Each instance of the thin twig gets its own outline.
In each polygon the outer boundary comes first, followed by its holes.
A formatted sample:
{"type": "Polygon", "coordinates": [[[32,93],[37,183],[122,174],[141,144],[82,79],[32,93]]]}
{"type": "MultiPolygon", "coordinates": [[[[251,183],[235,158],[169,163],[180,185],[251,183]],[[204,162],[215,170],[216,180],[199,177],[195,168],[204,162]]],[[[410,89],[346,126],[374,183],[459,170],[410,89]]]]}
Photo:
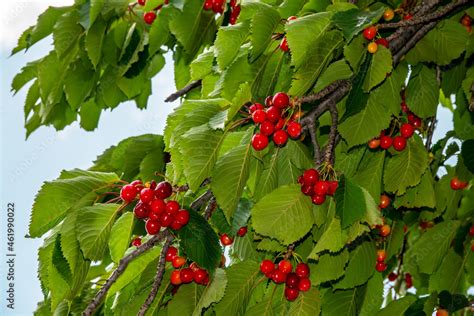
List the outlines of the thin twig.
{"type": "Polygon", "coordinates": [[[301,103],[312,103],[320,100],[332,93],[340,87],[340,85],[346,80],[338,80],[331,84],[326,87],[317,93],[299,98],[298,101],[301,103]]]}
{"type": "Polygon", "coordinates": [[[314,165],[316,166],[320,164],[321,160],[321,149],[318,140],[317,141],[316,128],[315,124],[312,120],[308,125],[307,127],[313,146],[313,155],[314,165]]]}
{"type": "Polygon", "coordinates": [[[425,25],[418,30],[406,43],[393,57],[393,64],[396,65],[400,62],[401,58],[411,49],[432,29],[436,26],[437,22],[433,21],[425,25]]]}
{"type": "MultiPolygon", "coordinates": [[[[184,184],[184,185],[176,187],[174,190],[176,192],[185,192],[189,190],[190,189],[188,184],[184,184]]],[[[211,183],[211,179],[210,178],[206,178],[201,184],[200,186],[201,188],[211,183]]]]}
{"type": "Polygon", "coordinates": [[[191,209],[196,210],[200,209],[200,208],[208,202],[213,196],[212,191],[210,190],[208,190],[200,196],[194,201],[190,204],[191,209]]]}
{"type": "Polygon", "coordinates": [[[208,221],[211,218],[212,214],[216,207],[217,206],[215,197],[213,196],[212,196],[209,201],[208,206],[207,204],[203,217],[204,215],[204,219],[208,221]]]}
{"type": "Polygon", "coordinates": [[[201,86],[202,82],[201,80],[197,80],[190,83],[181,89],[175,92],[168,96],[165,100],[165,102],[172,102],[183,96],[195,88],[201,86]]]}
{"type": "Polygon", "coordinates": [[[153,302],[157,294],[159,288],[161,284],[165,270],[166,261],[165,261],[169,246],[170,246],[173,240],[173,236],[166,230],[164,230],[163,233],[166,237],[165,242],[161,251],[157,267],[157,272],[153,283],[152,288],[147,298],[144,303],[141,307],[138,313],[139,316],[143,316],[153,302]]]}
{"type": "Polygon", "coordinates": [[[437,123],[436,115],[431,118],[430,123],[428,130],[426,144],[425,143],[425,148],[429,151],[431,147],[433,135],[436,127],[437,123]]]}
{"type": "Polygon", "coordinates": [[[471,92],[471,98],[469,106],[469,108],[468,108],[470,112],[474,112],[474,83],[473,83],[470,90],[471,92]]]}
{"type": "Polygon", "coordinates": [[[325,150],[325,162],[332,165],[334,161],[333,156],[335,145],[337,133],[338,117],[338,113],[337,108],[335,103],[333,103],[329,106],[329,110],[331,115],[331,125],[329,135],[328,143],[325,150]]]}

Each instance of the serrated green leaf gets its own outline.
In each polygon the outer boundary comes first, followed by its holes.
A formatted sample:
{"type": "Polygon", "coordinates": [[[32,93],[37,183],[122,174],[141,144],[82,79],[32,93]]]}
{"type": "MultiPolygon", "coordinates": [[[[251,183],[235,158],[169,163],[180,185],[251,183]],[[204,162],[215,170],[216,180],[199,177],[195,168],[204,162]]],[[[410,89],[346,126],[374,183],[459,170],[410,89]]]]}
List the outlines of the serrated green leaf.
{"type": "Polygon", "coordinates": [[[400,112],[400,105],[402,101],[401,95],[400,93],[404,86],[407,76],[408,71],[407,64],[402,63],[395,68],[395,69],[385,80],[380,86],[371,91],[371,96],[381,104],[387,111],[391,111],[392,115],[398,116],[400,112]]]}
{"type": "Polygon", "coordinates": [[[379,45],[377,52],[373,56],[370,66],[365,79],[363,87],[365,92],[368,92],[374,87],[381,83],[392,70],[392,56],[390,50],[386,48],[382,45],[379,45]]]}
{"type": "Polygon", "coordinates": [[[285,246],[282,245],[282,244],[275,240],[273,239],[265,238],[257,244],[256,249],[259,250],[270,252],[280,252],[285,250],[285,246]]]}
{"type": "Polygon", "coordinates": [[[463,159],[464,164],[468,170],[472,173],[474,173],[474,140],[467,140],[462,143],[461,150],[461,155],[463,159]]]}
{"type": "Polygon", "coordinates": [[[394,204],[396,208],[402,207],[411,208],[423,208],[421,207],[435,208],[436,202],[434,187],[433,178],[431,172],[427,170],[421,178],[420,182],[417,186],[407,189],[406,193],[396,199],[394,204]]]}
{"type": "Polygon", "coordinates": [[[398,254],[401,249],[404,237],[405,234],[404,229],[405,224],[401,221],[397,221],[392,224],[391,228],[391,232],[389,236],[387,238],[387,248],[386,246],[387,259],[389,259],[393,256],[398,254]]]}
{"type": "Polygon", "coordinates": [[[185,284],[179,288],[180,289],[169,303],[169,310],[174,312],[167,314],[170,315],[192,315],[193,311],[196,309],[201,296],[202,295],[203,287],[195,283],[185,284]]]}
{"type": "Polygon", "coordinates": [[[344,177],[339,181],[339,186],[335,193],[336,209],[336,214],[340,217],[341,221],[342,228],[345,228],[351,225],[355,222],[362,219],[365,213],[366,207],[364,204],[364,195],[362,189],[356,184],[351,180],[344,177]]]}
{"type": "Polygon", "coordinates": [[[312,267],[310,278],[314,285],[320,284],[328,281],[332,281],[337,279],[344,275],[345,267],[349,259],[349,253],[346,248],[343,251],[335,255],[331,254],[325,254],[320,256],[319,260],[314,269],[312,267]]]}
{"type": "Polygon", "coordinates": [[[385,158],[385,152],[383,151],[375,152],[367,151],[359,165],[358,170],[352,180],[359,185],[364,188],[370,193],[374,200],[378,200],[381,194],[382,176],[385,158]]]}
{"type": "Polygon", "coordinates": [[[349,66],[345,60],[339,60],[329,65],[324,71],[318,79],[314,88],[314,92],[318,92],[337,80],[341,80],[350,78],[353,74],[349,66]]]}
{"type": "Polygon", "coordinates": [[[345,11],[336,12],[332,18],[333,23],[340,29],[342,30],[347,41],[350,41],[355,35],[361,31],[366,27],[376,22],[380,19],[385,9],[381,7],[376,10],[372,11],[366,11],[359,9],[352,9],[345,11]]]}
{"type": "Polygon", "coordinates": [[[161,8],[161,9],[155,20],[151,26],[149,32],[149,47],[150,55],[152,55],[159,51],[160,48],[167,43],[171,36],[169,24],[174,15],[178,11],[172,6],[165,6],[161,8]]]}
{"type": "Polygon", "coordinates": [[[277,11],[270,6],[262,6],[253,16],[251,22],[251,42],[252,46],[251,53],[253,60],[259,57],[266,49],[272,40],[272,36],[280,21],[281,20],[280,15],[277,11]]]}
{"type": "Polygon", "coordinates": [[[82,61],[78,61],[72,64],[71,64],[66,73],[64,80],[64,91],[66,95],[67,100],[69,104],[73,110],[77,110],[83,102],[89,95],[95,85],[94,74],[93,70],[88,68],[82,61]]]}
{"type": "Polygon", "coordinates": [[[342,315],[351,316],[357,316],[357,289],[352,289],[350,290],[337,290],[333,292],[332,290],[327,291],[323,297],[322,304],[322,314],[326,316],[338,316],[342,315]]]}
{"type": "Polygon", "coordinates": [[[278,164],[278,157],[281,151],[280,147],[276,147],[273,153],[269,158],[270,159],[265,159],[263,167],[264,168],[260,177],[259,177],[254,196],[256,201],[260,200],[260,199],[274,190],[278,187],[278,175],[279,171],[278,164]]]}
{"type": "Polygon", "coordinates": [[[218,31],[214,46],[215,47],[214,52],[216,56],[217,63],[221,70],[224,70],[234,59],[238,53],[240,48],[250,34],[250,24],[246,21],[242,21],[244,22],[233,25],[221,27],[218,31]]]}
{"type": "Polygon", "coordinates": [[[320,314],[321,306],[321,301],[320,294],[318,290],[313,288],[308,291],[300,293],[297,299],[292,303],[289,311],[289,315],[302,316],[311,316],[320,314]]]}
{"type": "Polygon", "coordinates": [[[254,228],[257,233],[277,239],[287,245],[303,237],[310,229],[313,222],[312,204],[309,198],[301,193],[300,186],[295,184],[280,187],[264,197],[252,208],[252,219],[254,228]]]}
{"type": "Polygon", "coordinates": [[[194,80],[202,79],[212,72],[213,63],[215,58],[214,46],[209,49],[207,49],[197,56],[190,65],[191,78],[194,80]]]}
{"type": "Polygon", "coordinates": [[[73,10],[67,13],[66,13],[59,17],[53,28],[53,36],[54,46],[58,56],[63,56],[76,42],[83,31],[84,31],[82,27],[79,23],[79,14],[77,10],[73,10]]]}
{"type": "Polygon", "coordinates": [[[133,229],[134,227],[134,214],[131,212],[126,212],[115,222],[111,229],[110,233],[110,237],[108,242],[108,246],[110,251],[110,255],[112,259],[117,264],[124,255],[125,251],[129,248],[133,229]]]}
{"type": "Polygon", "coordinates": [[[351,257],[348,264],[346,269],[344,278],[339,282],[335,286],[336,289],[348,289],[362,284],[366,282],[375,272],[374,265],[377,256],[376,251],[375,244],[371,242],[364,242],[351,252],[351,257]]]}
{"type": "Polygon", "coordinates": [[[359,314],[361,316],[371,316],[376,314],[380,309],[382,305],[384,298],[384,280],[381,273],[374,273],[365,286],[364,291],[365,289],[364,297],[360,305],[359,314]]]}
{"type": "Polygon", "coordinates": [[[399,315],[403,315],[404,313],[410,306],[412,304],[417,300],[416,296],[413,296],[409,295],[411,296],[406,296],[399,299],[391,302],[384,308],[377,313],[377,316],[384,316],[399,315]]]}
{"type": "Polygon", "coordinates": [[[455,252],[453,248],[450,248],[447,253],[436,272],[430,276],[429,289],[432,292],[440,292],[446,290],[452,293],[459,293],[460,289],[460,284],[464,274],[464,267],[466,263],[467,259],[469,255],[469,250],[464,256],[464,258],[455,252]]]}
{"type": "Polygon", "coordinates": [[[92,64],[96,68],[101,58],[102,54],[102,47],[104,39],[107,24],[105,22],[101,17],[95,21],[87,32],[85,38],[85,49],[92,64]]]}
{"type": "Polygon", "coordinates": [[[198,316],[201,315],[201,311],[206,308],[208,308],[211,304],[218,303],[224,296],[227,284],[227,279],[225,270],[221,269],[217,269],[213,279],[210,283],[210,285],[205,288],[197,304],[196,308],[193,313],[194,316],[198,316]]]}
{"type": "Polygon", "coordinates": [[[102,109],[98,106],[93,98],[91,98],[84,102],[80,108],[79,112],[80,118],[80,125],[84,130],[89,131],[93,131],[97,128],[100,116],[102,109]]]}
{"type": "Polygon", "coordinates": [[[70,269],[73,275],[75,274],[75,270],[79,263],[83,260],[83,256],[80,250],[79,241],[78,243],[75,226],[78,216],[78,212],[76,211],[67,216],[61,225],[60,232],[60,244],[64,258],[67,260],[70,269]]]}
{"type": "Polygon", "coordinates": [[[328,250],[333,253],[337,252],[344,247],[346,237],[343,233],[341,227],[340,220],[337,218],[333,218],[331,222],[323,234],[317,242],[315,247],[312,252],[308,257],[311,258],[317,258],[316,254],[324,250],[328,250]]]}
{"type": "Polygon", "coordinates": [[[351,41],[348,45],[344,46],[344,57],[348,62],[354,72],[358,72],[360,66],[365,59],[365,57],[367,54],[367,50],[365,46],[366,42],[365,38],[360,34],[351,41]]]}
{"type": "Polygon", "coordinates": [[[406,91],[406,101],[411,111],[412,111],[417,115],[423,118],[433,116],[436,112],[438,102],[439,90],[435,71],[425,66],[423,66],[420,72],[414,77],[410,79],[406,91]]]}

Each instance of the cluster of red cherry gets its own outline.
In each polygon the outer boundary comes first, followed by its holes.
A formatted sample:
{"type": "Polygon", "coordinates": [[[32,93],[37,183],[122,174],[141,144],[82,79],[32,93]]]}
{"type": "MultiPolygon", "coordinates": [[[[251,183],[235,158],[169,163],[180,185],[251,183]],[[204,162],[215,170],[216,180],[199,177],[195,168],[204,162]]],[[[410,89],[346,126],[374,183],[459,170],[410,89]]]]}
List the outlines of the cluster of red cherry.
{"type": "MultiPolygon", "coordinates": [[[[146,12],[144,13],[143,18],[144,22],[147,24],[151,25],[154,21],[156,18],[156,11],[157,11],[161,9],[163,5],[169,4],[169,0],[165,0],[164,2],[165,3],[158,6],[154,9],[152,11],[146,12]]],[[[138,0],[137,3],[141,6],[145,6],[146,2],[146,0],[138,0]]]]}
{"type": "MultiPolygon", "coordinates": [[[[204,9],[208,11],[212,10],[214,13],[219,14],[223,14],[225,9],[226,0],[205,0],[204,5],[203,4],[204,9]]],[[[233,25],[234,24],[235,24],[240,13],[241,9],[240,5],[237,4],[237,0],[230,0],[230,13],[229,24],[233,25]]]]}
{"type": "Polygon", "coordinates": [[[178,249],[170,245],[164,259],[168,262],[171,262],[172,266],[176,269],[172,271],[170,279],[171,284],[177,286],[177,285],[190,283],[194,281],[195,283],[203,285],[207,285],[209,282],[209,275],[206,270],[201,268],[194,262],[189,265],[189,267],[184,267],[187,261],[186,258],[178,255],[178,249]]]}
{"type": "Polygon", "coordinates": [[[386,255],[386,251],[384,249],[380,249],[378,250],[377,251],[377,258],[376,269],[378,272],[382,272],[386,270],[387,266],[386,262],[385,264],[386,255]]]}
{"type": "Polygon", "coordinates": [[[160,231],[161,227],[169,227],[174,230],[178,230],[188,223],[190,215],[188,211],[181,208],[180,204],[176,201],[172,200],[164,201],[171,196],[173,192],[171,184],[165,181],[158,183],[153,181],[145,186],[140,180],[136,180],[122,187],[120,194],[122,200],[128,203],[133,202],[139,194],[139,200],[134,208],[134,213],[136,218],[146,220],[145,228],[148,234],[155,235],[160,231]]]}
{"type": "Polygon", "coordinates": [[[460,180],[457,176],[456,176],[452,178],[450,182],[450,187],[454,190],[461,190],[465,189],[468,185],[468,182],[460,180]]]}
{"type": "Polygon", "coordinates": [[[338,186],[338,180],[319,180],[319,172],[315,169],[308,169],[302,175],[298,177],[298,181],[301,185],[301,189],[302,193],[308,196],[311,196],[312,202],[317,205],[320,205],[324,203],[327,195],[332,196],[334,195],[338,186]]]}
{"type": "MultiPolygon", "coordinates": [[[[224,233],[220,235],[220,241],[221,243],[224,247],[229,246],[233,243],[234,239],[227,234],[228,233],[224,233]]],[[[248,230],[246,226],[242,227],[241,226],[237,232],[237,236],[242,237],[243,237],[246,235],[247,231],[248,230]]]]}
{"type": "Polygon", "coordinates": [[[249,111],[255,124],[259,126],[260,131],[253,136],[251,142],[254,149],[258,151],[265,149],[268,145],[270,136],[272,136],[273,142],[278,146],[284,146],[288,140],[288,136],[294,139],[298,138],[300,136],[302,129],[301,125],[296,121],[298,118],[298,113],[293,114],[289,96],[285,93],[279,92],[272,96],[267,97],[265,101],[266,110],[262,104],[258,103],[253,104],[249,107],[249,111]]]}
{"type": "MultiPolygon", "coordinates": [[[[289,48],[286,36],[284,36],[279,45],[279,47],[282,51],[287,52],[289,51],[289,48]]],[[[289,18],[288,16],[287,22],[294,20],[298,19],[297,18],[296,16],[290,16],[289,18]]]]}
{"type": "Polygon", "coordinates": [[[308,265],[304,263],[298,263],[293,273],[293,267],[290,261],[286,259],[282,260],[277,264],[274,264],[271,260],[265,259],[260,263],[260,270],[267,278],[271,279],[274,283],[279,284],[285,283],[285,296],[288,301],[294,301],[298,296],[301,291],[305,292],[311,289],[311,281],[309,280],[310,270],[308,265]]]}
{"type": "MultiPolygon", "coordinates": [[[[411,288],[413,286],[413,282],[412,277],[410,273],[405,273],[404,277],[405,281],[405,285],[407,289],[411,288]]],[[[388,276],[388,280],[391,282],[394,282],[398,277],[398,276],[395,272],[391,272],[388,276]]]]}
{"type": "Polygon", "coordinates": [[[384,38],[379,38],[374,41],[372,41],[376,36],[378,31],[376,27],[374,26],[370,26],[363,30],[363,35],[366,40],[371,41],[368,45],[367,48],[368,52],[372,54],[376,53],[378,49],[378,45],[382,45],[386,47],[387,49],[389,46],[389,42],[384,38]]]}
{"type": "MultiPolygon", "coordinates": [[[[384,238],[391,234],[391,226],[385,223],[385,218],[382,218],[384,224],[375,226],[376,229],[378,229],[379,235],[384,238]]],[[[390,199],[387,195],[383,194],[380,196],[379,209],[382,210],[386,208],[391,204],[391,200],[390,199]]]]}

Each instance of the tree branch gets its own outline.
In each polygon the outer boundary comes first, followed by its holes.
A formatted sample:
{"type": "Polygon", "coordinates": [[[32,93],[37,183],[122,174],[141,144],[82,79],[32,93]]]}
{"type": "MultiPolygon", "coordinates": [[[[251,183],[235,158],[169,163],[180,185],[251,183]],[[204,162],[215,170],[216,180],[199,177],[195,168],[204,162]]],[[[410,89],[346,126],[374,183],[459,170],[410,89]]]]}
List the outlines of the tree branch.
{"type": "Polygon", "coordinates": [[[211,218],[212,214],[212,213],[215,209],[217,204],[216,205],[216,200],[214,196],[212,196],[209,201],[208,205],[206,207],[204,214],[204,219],[208,221],[211,218]]]}
{"type": "Polygon", "coordinates": [[[173,236],[169,232],[168,230],[164,230],[163,233],[166,238],[165,242],[161,251],[157,267],[157,272],[153,283],[152,288],[147,298],[144,303],[141,307],[138,313],[139,316],[143,316],[153,302],[157,294],[159,288],[161,284],[165,270],[166,261],[165,261],[169,246],[170,246],[173,240],[173,236]]]}
{"type": "Polygon", "coordinates": [[[422,27],[417,31],[415,33],[401,48],[393,57],[393,64],[396,65],[398,64],[403,56],[418,43],[418,41],[422,39],[428,32],[436,26],[437,23],[438,22],[434,21],[427,24],[422,27]]]}
{"type": "Polygon", "coordinates": [[[202,81],[201,80],[197,80],[190,83],[181,89],[168,96],[165,100],[165,102],[172,102],[183,96],[189,92],[193,89],[201,86],[202,85],[202,81]]]}
{"type": "Polygon", "coordinates": [[[204,205],[212,198],[213,198],[213,194],[211,190],[208,190],[191,203],[190,207],[194,210],[198,210],[199,209],[204,205]]]}
{"type": "Polygon", "coordinates": [[[334,102],[330,104],[329,109],[331,116],[331,125],[329,135],[328,143],[325,150],[325,156],[324,158],[326,163],[328,163],[332,165],[334,162],[334,157],[333,153],[334,151],[337,133],[338,117],[338,113],[336,105],[334,102]]]}
{"type": "Polygon", "coordinates": [[[83,316],[91,316],[98,307],[99,307],[110,288],[115,282],[124,272],[129,263],[140,255],[154,247],[158,243],[162,241],[164,237],[164,233],[162,232],[159,234],[154,236],[145,243],[140,246],[135,250],[120,260],[118,267],[114,271],[110,277],[109,277],[104,285],[89,304],[83,313],[83,316]]]}
{"type": "Polygon", "coordinates": [[[335,91],[339,88],[341,84],[343,84],[345,80],[338,80],[333,83],[327,86],[327,87],[315,94],[310,95],[301,97],[297,100],[301,103],[312,103],[320,100],[324,98],[335,91]]]}
{"type": "Polygon", "coordinates": [[[313,145],[313,152],[314,150],[313,157],[314,165],[317,166],[321,162],[321,158],[322,154],[321,153],[321,149],[317,139],[316,132],[316,126],[314,121],[311,121],[307,126],[308,131],[313,145]]]}
{"type": "Polygon", "coordinates": [[[472,85],[470,90],[471,92],[471,99],[470,101],[469,108],[468,108],[470,112],[474,112],[474,82],[473,85],[472,85]]]}

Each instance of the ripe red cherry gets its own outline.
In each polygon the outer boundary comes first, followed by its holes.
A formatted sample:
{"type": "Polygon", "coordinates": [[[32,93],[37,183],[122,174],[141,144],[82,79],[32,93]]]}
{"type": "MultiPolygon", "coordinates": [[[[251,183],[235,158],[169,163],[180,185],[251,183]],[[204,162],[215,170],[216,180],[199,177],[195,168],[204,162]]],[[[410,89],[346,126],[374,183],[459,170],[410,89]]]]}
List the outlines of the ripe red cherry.
{"type": "Polygon", "coordinates": [[[289,51],[289,48],[288,43],[286,37],[284,37],[281,41],[279,45],[279,47],[282,51],[287,52],[289,51]]]}
{"type": "Polygon", "coordinates": [[[310,185],[303,185],[301,188],[302,193],[305,195],[309,196],[313,196],[314,194],[314,186],[310,185]]]}
{"type": "Polygon", "coordinates": [[[392,272],[388,275],[388,280],[392,282],[396,280],[397,278],[398,277],[396,273],[392,272]]]}
{"type": "Polygon", "coordinates": [[[176,220],[174,220],[169,227],[174,230],[176,231],[180,230],[183,226],[181,223],[176,220]]]}
{"type": "Polygon", "coordinates": [[[327,195],[333,196],[335,193],[338,187],[338,181],[333,180],[331,181],[326,181],[329,183],[329,187],[328,190],[327,195]]]}
{"type": "Polygon", "coordinates": [[[413,282],[412,277],[410,273],[406,273],[405,276],[405,281],[406,287],[407,289],[412,287],[413,286],[413,282]]]}
{"type": "Polygon", "coordinates": [[[298,290],[305,292],[309,290],[311,287],[311,281],[307,278],[301,278],[298,285],[298,290]]]}
{"type": "Polygon", "coordinates": [[[375,138],[371,140],[368,143],[368,147],[372,149],[375,149],[379,147],[380,145],[380,140],[377,138],[375,138]]]}
{"type": "Polygon", "coordinates": [[[145,12],[143,18],[145,23],[149,24],[149,25],[153,23],[153,22],[156,18],[156,16],[155,12],[145,12]]]}
{"type": "Polygon", "coordinates": [[[275,130],[275,128],[273,124],[269,121],[265,121],[261,124],[260,129],[260,133],[266,136],[268,136],[272,135],[275,130]]]}
{"type": "Polygon", "coordinates": [[[194,271],[194,281],[199,284],[204,284],[204,282],[209,275],[208,275],[207,271],[206,271],[202,269],[197,269],[199,270],[194,271]]]}
{"type": "Polygon", "coordinates": [[[174,258],[175,257],[176,257],[178,253],[178,249],[172,246],[170,246],[165,256],[165,260],[168,262],[172,262],[174,258]]]}
{"type": "Polygon", "coordinates": [[[224,0],[213,0],[212,3],[212,9],[215,13],[219,13],[222,14],[224,10],[224,0]]]}
{"type": "Polygon", "coordinates": [[[266,112],[263,110],[257,110],[253,112],[252,117],[253,121],[257,124],[263,123],[266,119],[266,112]]]}
{"type": "Polygon", "coordinates": [[[301,125],[297,122],[293,122],[295,121],[291,122],[287,125],[287,131],[290,137],[295,139],[299,137],[301,133],[302,128],[301,125]]]}
{"type": "Polygon", "coordinates": [[[257,110],[262,110],[264,109],[263,105],[259,103],[254,103],[256,104],[252,104],[249,108],[249,112],[252,114],[257,110]]]}
{"type": "Polygon", "coordinates": [[[137,2],[140,6],[144,6],[146,2],[146,0],[138,0],[137,2]]]}
{"type": "Polygon", "coordinates": [[[267,96],[265,99],[265,106],[268,107],[272,106],[272,102],[273,96],[267,96]]]}
{"type": "Polygon", "coordinates": [[[287,18],[287,22],[288,21],[296,20],[298,18],[295,16],[291,16],[287,18]]]}
{"type": "Polygon", "coordinates": [[[390,226],[388,225],[383,225],[380,229],[380,236],[385,237],[386,237],[390,234],[391,230],[390,226]]]}
{"type": "Polygon", "coordinates": [[[148,234],[153,235],[157,234],[160,230],[161,228],[160,223],[157,221],[152,220],[148,220],[145,225],[146,230],[148,234]]]}
{"type": "Polygon", "coordinates": [[[450,182],[450,185],[453,190],[457,190],[461,189],[462,185],[462,181],[457,178],[458,177],[453,177],[450,182]]]}
{"type": "Polygon", "coordinates": [[[138,180],[135,180],[131,182],[130,185],[135,186],[137,188],[138,192],[142,190],[140,189],[143,189],[143,185],[142,181],[138,180]]]}
{"type": "Polygon", "coordinates": [[[140,202],[138,202],[134,208],[134,213],[136,218],[143,219],[148,217],[149,211],[146,206],[146,205],[140,202]]]}
{"type": "Polygon", "coordinates": [[[469,234],[470,236],[474,236],[474,225],[472,225],[469,230],[469,234]]]}
{"type": "Polygon", "coordinates": [[[182,267],[186,262],[186,258],[179,256],[176,255],[172,260],[172,266],[177,269],[182,267]]]}
{"type": "Polygon", "coordinates": [[[172,190],[172,186],[169,182],[165,181],[161,181],[163,182],[158,183],[155,189],[155,196],[159,199],[166,199],[170,197],[173,191],[172,190]]]}
{"type": "Polygon", "coordinates": [[[326,195],[329,189],[329,183],[326,181],[319,181],[315,184],[314,189],[314,191],[316,195],[320,195],[322,196],[326,195]]]}
{"type": "Polygon", "coordinates": [[[416,128],[420,128],[422,124],[421,118],[420,118],[416,116],[412,119],[411,124],[416,128]]]}
{"type": "Polygon", "coordinates": [[[400,151],[404,150],[406,147],[406,138],[405,138],[401,136],[396,136],[393,140],[393,146],[395,150],[400,151]]]}
{"type": "Polygon", "coordinates": [[[173,200],[166,202],[166,212],[169,214],[175,214],[180,210],[180,206],[178,202],[173,200]]]}
{"type": "Polygon", "coordinates": [[[162,213],[160,216],[160,221],[159,219],[160,224],[164,227],[169,227],[174,221],[174,216],[167,213],[162,213]]]}
{"type": "Polygon", "coordinates": [[[377,250],[377,261],[380,262],[384,262],[386,258],[386,251],[384,249],[381,249],[377,250]]]}
{"type": "Polygon", "coordinates": [[[380,201],[379,206],[381,209],[385,209],[386,208],[390,205],[391,201],[390,198],[386,195],[384,194],[380,196],[380,201]]]}
{"type": "Polygon", "coordinates": [[[138,192],[137,188],[134,185],[128,184],[121,188],[120,196],[122,200],[129,203],[133,201],[138,193],[138,192]]]}
{"type": "Polygon", "coordinates": [[[448,316],[449,314],[447,310],[443,309],[438,309],[436,312],[436,316],[448,316]]]}
{"type": "Polygon", "coordinates": [[[160,219],[160,213],[155,213],[157,212],[150,211],[148,214],[149,219],[155,221],[159,221],[160,219]]]}
{"type": "Polygon", "coordinates": [[[273,142],[278,146],[282,146],[286,144],[288,140],[288,134],[283,130],[279,130],[275,132],[273,136],[273,142]]]}
{"type": "Polygon", "coordinates": [[[178,270],[173,270],[171,274],[170,280],[171,284],[176,285],[180,285],[182,282],[180,276],[180,271],[178,270]]]}
{"type": "Polygon", "coordinates": [[[303,175],[301,175],[297,178],[297,182],[302,185],[303,185],[305,184],[303,175]]]}
{"type": "Polygon", "coordinates": [[[295,301],[299,294],[299,290],[298,289],[294,289],[286,287],[285,290],[285,296],[288,301],[295,301]]]}
{"type": "Polygon", "coordinates": [[[308,278],[310,273],[310,271],[309,266],[305,263],[299,263],[296,267],[295,272],[298,277],[303,278],[308,278]]]}
{"type": "Polygon", "coordinates": [[[316,195],[312,195],[312,203],[316,205],[320,205],[324,203],[326,198],[325,195],[318,195],[314,194],[316,195]]]}
{"type": "Polygon", "coordinates": [[[272,102],[273,106],[275,106],[278,108],[282,109],[288,106],[290,102],[289,96],[285,93],[281,92],[277,92],[273,97],[272,102]]]}
{"type": "Polygon", "coordinates": [[[184,226],[185,225],[189,222],[190,216],[188,211],[183,209],[183,210],[178,211],[178,212],[175,217],[175,220],[180,224],[184,226]]]}
{"type": "Polygon", "coordinates": [[[289,288],[293,288],[291,289],[297,288],[299,283],[300,279],[295,273],[289,273],[286,278],[286,286],[289,288]]]}
{"type": "Polygon", "coordinates": [[[402,18],[405,20],[411,20],[413,16],[411,14],[407,14],[402,18]]]}
{"type": "Polygon", "coordinates": [[[150,188],[145,188],[141,190],[140,195],[140,199],[143,203],[147,203],[151,202],[154,198],[154,193],[152,189],[150,188]]]}
{"type": "Polygon", "coordinates": [[[267,120],[273,123],[277,123],[281,118],[280,110],[276,107],[274,106],[270,106],[266,111],[266,116],[267,120]]]}
{"type": "Polygon", "coordinates": [[[402,100],[401,107],[402,112],[407,113],[409,110],[407,105],[405,101],[403,101],[402,100]]]}
{"type": "Polygon", "coordinates": [[[285,282],[286,280],[287,274],[286,274],[278,269],[277,269],[272,272],[271,278],[276,284],[280,284],[285,282]]]}
{"type": "Polygon", "coordinates": [[[237,233],[238,236],[240,237],[244,237],[246,235],[247,231],[247,227],[246,226],[244,227],[240,227],[237,233]]]}
{"type": "Polygon", "coordinates": [[[292,266],[291,262],[287,260],[283,260],[278,263],[278,270],[279,270],[284,273],[287,274],[291,272],[293,267],[292,266]]]}
{"type": "Polygon", "coordinates": [[[220,240],[223,246],[228,246],[232,244],[233,243],[233,239],[230,237],[225,233],[220,236],[220,240]]]}
{"type": "Polygon", "coordinates": [[[363,30],[363,35],[366,39],[370,41],[370,40],[374,39],[377,33],[377,28],[374,26],[370,26],[363,30]]]}
{"type": "Polygon", "coordinates": [[[386,270],[387,266],[385,263],[381,262],[377,262],[376,267],[376,269],[378,272],[382,272],[386,270]]]}
{"type": "Polygon", "coordinates": [[[471,247],[471,251],[474,252],[474,244],[472,244],[471,247]]]}
{"type": "Polygon", "coordinates": [[[472,20],[470,16],[466,14],[465,13],[461,20],[461,24],[464,26],[468,27],[472,25],[472,20]]]}
{"type": "Polygon", "coordinates": [[[153,200],[150,204],[150,210],[153,212],[158,214],[164,212],[166,209],[166,203],[161,199],[155,199],[157,200],[153,200]]]}
{"type": "Polygon", "coordinates": [[[266,259],[262,261],[260,265],[260,271],[265,274],[267,274],[272,272],[275,270],[275,266],[273,262],[270,260],[266,259]]]}
{"type": "Polygon", "coordinates": [[[380,137],[380,147],[383,149],[389,149],[392,144],[392,138],[389,136],[384,136],[380,137]]]}
{"type": "Polygon", "coordinates": [[[376,44],[381,45],[387,48],[389,48],[389,43],[387,39],[383,38],[378,38],[380,39],[376,39],[375,42],[376,44]]]}
{"type": "Polygon", "coordinates": [[[135,238],[132,242],[132,246],[138,247],[140,246],[142,242],[141,243],[141,239],[142,238],[139,237],[135,238]]]}
{"type": "Polygon", "coordinates": [[[264,135],[260,134],[255,134],[252,138],[252,146],[256,151],[260,151],[264,149],[268,146],[268,137],[264,135]]]}
{"type": "Polygon", "coordinates": [[[414,133],[414,128],[411,124],[405,123],[401,126],[400,131],[400,133],[402,137],[406,138],[410,138],[414,133]]]}
{"type": "Polygon", "coordinates": [[[307,169],[303,174],[303,176],[305,184],[309,185],[313,185],[317,183],[315,182],[318,182],[319,178],[319,173],[317,170],[313,169],[307,169]]]}
{"type": "Polygon", "coordinates": [[[185,268],[180,271],[180,276],[182,283],[186,283],[185,284],[192,282],[194,278],[194,272],[189,268],[185,268]]]}
{"type": "Polygon", "coordinates": [[[205,1],[203,6],[205,10],[211,10],[212,8],[213,0],[205,0],[205,1]]]}

